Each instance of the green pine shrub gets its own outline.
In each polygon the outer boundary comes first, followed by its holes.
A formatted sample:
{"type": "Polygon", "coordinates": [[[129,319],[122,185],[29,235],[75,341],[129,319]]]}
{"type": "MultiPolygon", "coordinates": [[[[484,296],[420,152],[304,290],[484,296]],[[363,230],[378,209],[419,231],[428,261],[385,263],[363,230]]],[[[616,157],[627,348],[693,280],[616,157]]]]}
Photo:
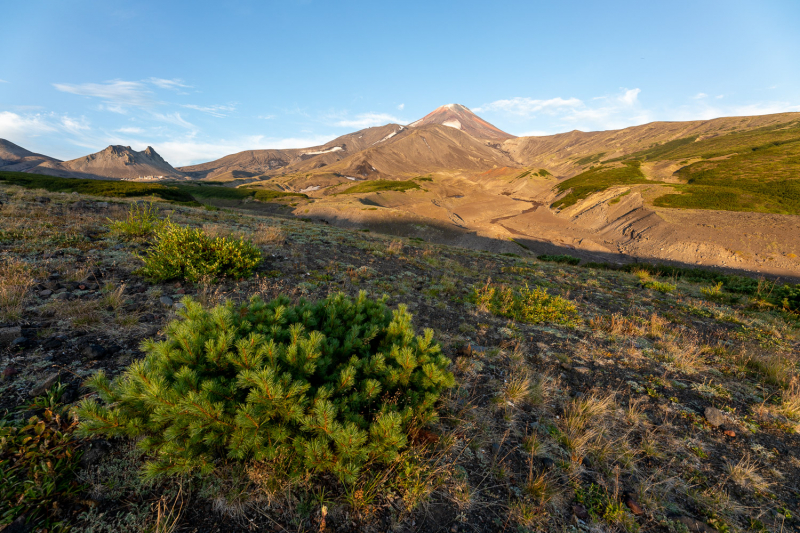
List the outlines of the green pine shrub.
{"type": "Polygon", "coordinates": [[[573,302],[558,296],[550,296],[543,287],[535,287],[532,291],[526,283],[524,288],[517,290],[509,286],[493,284],[490,279],[485,285],[473,288],[470,300],[479,307],[497,315],[528,323],[541,323],[546,322],[567,325],[576,325],[579,320],[576,306],[573,302]]]}
{"type": "Polygon", "coordinates": [[[248,277],[254,268],[259,265],[262,259],[259,249],[251,242],[243,238],[219,237],[209,237],[201,229],[185,227],[167,221],[155,231],[155,242],[146,255],[140,257],[146,265],[142,268],[142,274],[151,280],[160,281],[179,279],[196,282],[204,278],[216,279],[221,277],[242,278],[248,277]]]}
{"type": "Polygon", "coordinates": [[[294,306],[285,295],[265,304],[258,296],[243,304],[227,303],[209,310],[187,297],[181,319],[167,325],[165,341],[146,340],[142,347],[147,357],[131,365],[123,375],[111,382],[100,372],[87,381],[106,404],[87,399],[78,407],[82,435],[142,437],[138,445],[153,456],[144,469],[148,477],[194,471],[211,472],[217,459],[272,461],[290,476],[309,472],[332,472],[349,483],[367,463],[389,463],[406,444],[408,429],[436,420],[434,405],[443,389],[453,386],[455,378],[446,370],[450,360],[442,355],[430,329],[415,337],[410,316],[403,305],[391,313],[383,300],[369,300],[363,292],[353,301],[339,293],[315,304],[302,300],[294,306]]]}

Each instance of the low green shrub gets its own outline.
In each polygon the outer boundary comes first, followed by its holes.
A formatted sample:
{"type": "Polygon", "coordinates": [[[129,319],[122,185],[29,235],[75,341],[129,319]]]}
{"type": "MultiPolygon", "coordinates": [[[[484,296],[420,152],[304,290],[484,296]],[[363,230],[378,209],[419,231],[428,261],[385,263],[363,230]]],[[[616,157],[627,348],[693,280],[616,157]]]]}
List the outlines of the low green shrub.
{"type": "Polygon", "coordinates": [[[420,189],[421,188],[418,184],[411,180],[370,180],[348,188],[335,194],[357,194],[374,192],[397,191],[403,192],[403,191],[420,189]]]}
{"type": "Polygon", "coordinates": [[[151,203],[135,203],[130,206],[126,219],[117,221],[108,219],[108,229],[111,234],[125,240],[135,240],[147,238],[153,235],[165,222],[159,218],[158,208],[151,203]]]}
{"type": "Polygon", "coordinates": [[[167,325],[165,342],[147,341],[141,346],[147,355],[111,383],[101,372],[90,379],[87,385],[97,391],[106,405],[87,399],[80,405],[81,433],[140,438],[139,447],[153,455],[144,470],[148,477],[193,471],[210,472],[219,458],[273,461],[288,475],[300,475],[308,471],[331,472],[350,483],[367,463],[389,463],[407,443],[407,429],[435,420],[434,405],[443,389],[453,385],[454,378],[446,369],[450,361],[442,355],[430,329],[416,337],[404,305],[391,313],[383,300],[371,300],[362,292],[354,302],[339,293],[315,304],[302,300],[295,306],[284,296],[267,303],[256,297],[244,304],[229,303],[208,310],[186,297],[181,319],[167,325]]]}
{"type": "Polygon", "coordinates": [[[40,413],[23,421],[0,419],[0,529],[24,514],[28,526],[32,528],[45,528],[49,531],[56,531],[63,527],[63,513],[66,502],[76,497],[83,488],[73,479],[81,454],[73,432],[78,422],[58,403],[65,387],[59,384],[53,387],[45,396],[37,398],[29,408],[40,413]]]}
{"type": "Polygon", "coordinates": [[[549,322],[565,325],[575,325],[580,320],[574,303],[561,297],[549,295],[543,287],[537,287],[531,290],[526,283],[524,288],[517,290],[509,286],[493,284],[490,280],[485,285],[474,288],[471,297],[472,302],[496,315],[514,319],[522,322],[533,323],[549,322]]]}
{"type": "Polygon", "coordinates": [[[537,258],[542,261],[551,262],[574,265],[578,265],[582,261],[578,258],[568,255],[564,254],[560,255],[548,255],[539,255],[537,258]]]}
{"type": "Polygon", "coordinates": [[[216,279],[221,277],[242,278],[248,277],[254,268],[259,265],[262,259],[261,254],[257,247],[249,241],[242,238],[210,237],[200,229],[181,226],[167,221],[155,231],[155,243],[141,258],[145,264],[141,271],[143,275],[152,280],[161,281],[180,279],[196,282],[204,278],[216,279]]]}
{"type": "Polygon", "coordinates": [[[157,196],[165,200],[190,205],[198,205],[193,196],[176,187],[162,184],[130,182],[109,180],[65,178],[19,172],[0,171],[0,182],[16,185],[29,189],[44,189],[51,192],[75,192],[83,194],[112,197],[134,197],[157,196]]]}

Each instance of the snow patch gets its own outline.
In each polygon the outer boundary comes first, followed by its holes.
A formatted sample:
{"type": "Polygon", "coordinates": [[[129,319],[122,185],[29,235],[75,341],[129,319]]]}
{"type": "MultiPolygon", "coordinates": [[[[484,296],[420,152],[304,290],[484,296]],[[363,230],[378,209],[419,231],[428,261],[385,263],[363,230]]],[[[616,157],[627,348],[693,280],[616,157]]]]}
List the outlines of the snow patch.
{"type": "Polygon", "coordinates": [[[318,155],[323,154],[330,153],[343,150],[343,148],[339,146],[335,146],[333,147],[325,150],[312,152],[305,152],[301,154],[303,155],[318,155]]]}
{"type": "Polygon", "coordinates": [[[320,186],[310,186],[308,187],[303,189],[299,191],[299,192],[303,193],[315,191],[320,189],[322,187],[320,186]]]}
{"type": "Polygon", "coordinates": [[[374,145],[385,141],[394,136],[398,133],[404,129],[401,125],[400,129],[393,132],[389,134],[382,139],[373,143],[372,145],[374,145]]]}
{"type": "Polygon", "coordinates": [[[456,119],[452,119],[443,122],[442,125],[450,127],[457,129],[462,129],[460,121],[456,119]]]}
{"type": "Polygon", "coordinates": [[[353,181],[363,181],[363,179],[355,177],[348,176],[344,176],[346,177],[346,179],[353,181]]]}

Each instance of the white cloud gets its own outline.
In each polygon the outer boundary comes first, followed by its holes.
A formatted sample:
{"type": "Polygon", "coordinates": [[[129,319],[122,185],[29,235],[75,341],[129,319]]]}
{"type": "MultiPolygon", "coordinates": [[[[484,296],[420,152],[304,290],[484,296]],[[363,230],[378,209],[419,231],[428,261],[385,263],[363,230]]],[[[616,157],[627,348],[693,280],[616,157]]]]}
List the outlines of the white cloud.
{"type": "Polygon", "coordinates": [[[708,97],[709,96],[705,93],[701,92],[699,93],[692,97],[694,99],[703,99],[708,97]]]}
{"type": "Polygon", "coordinates": [[[361,129],[376,126],[384,125],[390,123],[404,124],[406,121],[384,113],[373,113],[362,113],[351,119],[344,119],[337,121],[334,125],[342,127],[349,127],[361,129]]]}
{"type": "Polygon", "coordinates": [[[319,135],[305,138],[273,138],[262,136],[251,136],[230,140],[204,141],[189,137],[184,139],[154,144],[157,151],[174,166],[185,166],[213,160],[232,154],[247,150],[303,148],[322,145],[333,139],[335,135],[319,135]]]}
{"type": "Polygon", "coordinates": [[[626,90],[622,96],[618,99],[624,104],[630,106],[635,105],[638,101],[638,96],[641,91],[638,87],[634,89],[626,90]]]}
{"type": "Polygon", "coordinates": [[[167,79],[151,77],[148,80],[150,83],[162,89],[179,90],[183,88],[191,88],[192,86],[184,84],[182,79],[167,79]]]}
{"type": "Polygon", "coordinates": [[[157,120],[189,129],[196,130],[196,126],[183,119],[179,112],[169,113],[162,113],[152,112],[151,116],[157,120]]]}
{"type": "Polygon", "coordinates": [[[137,127],[123,127],[115,130],[116,132],[126,134],[139,134],[144,133],[144,129],[137,127]]]}
{"type": "Polygon", "coordinates": [[[51,120],[48,116],[39,114],[23,116],[12,112],[2,111],[0,114],[0,137],[11,141],[17,144],[33,137],[39,136],[43,134],[56,132],[58,128],[51,120]]]}
{"type": "Polygon", "coordinates": [[[1,79],[0,79],[0,83],[11,83],[5,80],[1,79]]]}
{"type": "Polygon", "coordinates": [[[527,117],[539,112],[553,113],[565,108],[575,108],[584,105],[582,101],[574,97],[565,99],[560,97],[544,100],[525,97],[516,97],[510,99],[498,100],[473,109],[474,112],[488,112],[497,111],[518,116],[527,117]]]}
{"type": "Polygon", "coordinates": [[[260,115],[262,116],[257,116],[256,118],[264,120],[271,120],[277,117],[274,115],[260,115]]]}
{"type": "Polygon", "coordinates": [[[721,94],[714,97],[717,99],[720,99],[724,98],[724,94],[721,94]]]}
{"type": "Polygon", "coordinates": [[[398,111],[399,110],[402,111],[404,109],[405,105],[406,104],[402,103],[397,106],[398,111]]]}
{"type": "Polygon", "coordinates": [[[102,83],[67,84],[57,83],[53,84],[56,89],[60,91],[87,97],[97,98],[103,101],[107,110],[117,112],[124,112],[127,107],[152,107],[157,103],[153,97],[153,93],[142,82],[118,80],[113,80],[102,83]]]}
{"type": "Polygon", "coordinates": [[[231,105],[220,105],[202,106],[191,104],[184,104],[180,106],[182,107],[192,109],[206,113],[219,118],[226,117],[228,112],[234,111],[235,107],[231,105]]]}

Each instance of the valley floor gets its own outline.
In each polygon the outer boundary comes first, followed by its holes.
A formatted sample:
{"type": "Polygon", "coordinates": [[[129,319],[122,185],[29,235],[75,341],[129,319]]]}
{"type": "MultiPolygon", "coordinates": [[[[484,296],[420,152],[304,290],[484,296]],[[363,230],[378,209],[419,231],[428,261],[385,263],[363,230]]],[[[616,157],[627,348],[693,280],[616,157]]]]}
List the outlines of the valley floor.
{"type": "MultiPolygon", "coordinates": [[[[237,465],[221,461],[213,475],[145,484],[137,474],[144,457],[129,440],[79,441],[84,454],[76,475],[77,491],[63,498],[51,513],[78,532],[353,531],[483,532],[496,531],[800,531],[800,318],[756,296],[748,297],[678,280],[653,280],[649,276],[548,263],[503,250],[504,254],[432,244],[419,238],[394,237],[293,219],[226,209],[213,210],[157,204],[162,216],[216,235],[242,235],[258,245],[266,259],[252,279],[217,283],[151,283],[136,274],[148,243],[119,240],[107,231],[108,221],[126,217],[129,202],[6,187],[0,193],[0,408],[12,419],[32,414],[24,409],[33,395],[58,381],[66,385],[60,401],[70,405],[90,393],[80,384],[99,368],[114,376],[142,355],[138,345],[146,338],[161,338],[166,322],[179,318],[180,299],[189,296],[209,305],[253,296],[319,299],[333,293],[389,295],[389,305],[408,304],[417,331],[431,327],[451,362],[457,385],[440,400],[440,422],[415,436],[413,445],[392,465],[374,465],[351,487],[325,476],[311,476],[293,485],[270,486],[268,464],[237,465]],[[521,289],[528,284],[575,303],[578,318],[567,325],[505,317],[477,297],[485,287],[521,289]]],[[[19,522],[4,531],[26,531],[19,522]]]]}

